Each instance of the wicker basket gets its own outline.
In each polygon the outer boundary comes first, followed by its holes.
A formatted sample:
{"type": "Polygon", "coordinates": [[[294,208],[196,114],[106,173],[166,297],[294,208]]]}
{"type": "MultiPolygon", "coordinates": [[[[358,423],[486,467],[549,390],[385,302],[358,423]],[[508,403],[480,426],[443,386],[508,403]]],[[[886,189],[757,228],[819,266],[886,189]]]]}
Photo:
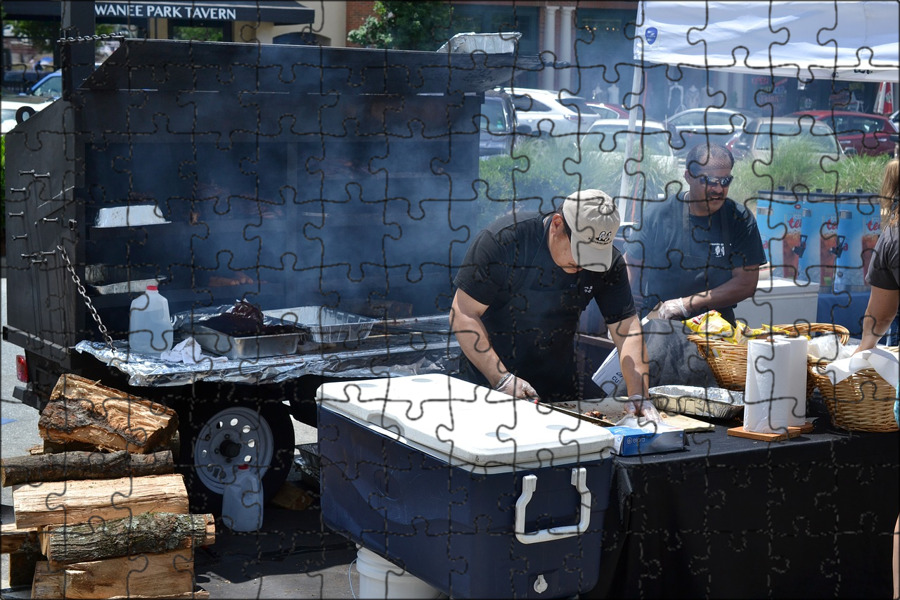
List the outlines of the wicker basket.
{"type": "Polygon", "coordinates": [[[819,389],[834,426],[853,431],[880,432],[896,432],[898,428],[893,411],[894,402],[897,398],[895,389],[888,383],[873,369],[863,369],[834,385],[824,371],[829,362],[821,359],[817,360],[809,357],[809,372],[819,389]]]}
{"type": "MultiPolygon", "coordinates": [[[[691,334],[686,337],[697,345],[699,353],[707,362],[720,387],[736,391],[744,391],[747,373],[747,345],[730,343],[719,339],[697,334],[691,334]]],[[[842,344],[846,344],[850,337],[847,329],[839,325],[824,323],[800,323],[781,325],[774,326],[786,331],[785,335],[792,336],[835,333],[839,335],[842,344]]],[[[811,396],[815,388],[815,381],[807,377],[807,397],[811,396]]]]}

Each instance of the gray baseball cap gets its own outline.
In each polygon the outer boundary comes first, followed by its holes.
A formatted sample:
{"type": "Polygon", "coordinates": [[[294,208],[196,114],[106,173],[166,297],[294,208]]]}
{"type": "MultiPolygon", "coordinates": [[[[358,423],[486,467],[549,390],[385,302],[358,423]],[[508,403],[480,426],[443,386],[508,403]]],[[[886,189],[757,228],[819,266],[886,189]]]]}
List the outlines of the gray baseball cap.
{"type": "Polygon", "coordinates": [[[565,198],[563,206],[563,215],[569,227],[572,231],[571,240],[572,253],[576,263],[581,267],[589,271],[605,272],[611,267],[612,259],[613,242],[621,221],[616,204],[610,196],[601,190],[590,189],[577,192],[565,198]]]}

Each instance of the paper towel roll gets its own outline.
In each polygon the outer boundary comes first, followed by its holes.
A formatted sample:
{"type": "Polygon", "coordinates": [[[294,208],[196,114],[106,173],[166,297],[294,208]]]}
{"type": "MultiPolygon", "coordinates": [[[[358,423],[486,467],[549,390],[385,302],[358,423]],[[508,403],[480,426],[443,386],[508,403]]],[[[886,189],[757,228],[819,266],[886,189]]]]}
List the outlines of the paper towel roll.
{"type": "Polygon", "coordinates": [[[786,433],[790,417],[795,405],[795,400],[785,395],[784,391],[792,374],[790,360],[791,344],[785,341],[771,340],[750,340],[748,346],[747,373],[744,400],[744,429],[748,431],[767,433],[786,433]]]}
{"type": "Polygon", "coordinates": [[[781,336],[774,336],[775,341],[786,341],[789,345],[790,365],[785,386],[779,381],[778,393],[790,399],[792,406],[788,426],[803,426],[806,422],[806,391],[808,371],[807,366],[808,338],[801,336],[795,337],[781,336]]]}

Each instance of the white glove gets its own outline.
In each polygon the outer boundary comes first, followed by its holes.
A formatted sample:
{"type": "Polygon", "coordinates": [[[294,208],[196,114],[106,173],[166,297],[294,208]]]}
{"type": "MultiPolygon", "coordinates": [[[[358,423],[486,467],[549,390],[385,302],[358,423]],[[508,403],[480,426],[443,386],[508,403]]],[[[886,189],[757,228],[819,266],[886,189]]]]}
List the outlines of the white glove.
{"type": "Polygon", "coordinates": [[[659,319],[675,319],[682,320],[690,317],[681,297],[663,302],[658,311],[659,319]]]}
{"type": "Polygon", "coordinates": [[[638,422],[643,423],[650,421],[658,423],[662,420],[651,399],[643,397],[639,394],[635,394],[628,397],[630,402],[625,407],[626,413],[639,417],[638,422]]]}
{"type": "Polygon", "coordinates": [[[540,399],[536,391],[531,384],[525,380],[509,373],[498,383],[496,390],[516,398],[524,398],[536,400],[540,399]]]}

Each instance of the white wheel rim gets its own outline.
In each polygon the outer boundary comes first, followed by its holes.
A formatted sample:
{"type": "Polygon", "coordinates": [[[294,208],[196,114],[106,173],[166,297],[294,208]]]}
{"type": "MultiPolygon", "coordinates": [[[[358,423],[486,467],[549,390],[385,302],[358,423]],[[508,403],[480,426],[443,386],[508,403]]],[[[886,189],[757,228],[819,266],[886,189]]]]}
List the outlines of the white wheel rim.
{"type": "Polygon", "coordinates": [[[226,486],[234,480],[237,465],[246,464],[257,470],[260,480],[264,476],[271,462],[274,451],[274,438],[270,426],[256,411],[243,407],[231,407],[223,410],[208,419],[199,432],[194,447],[193,459],[197,476],[208,489],[218,494],[223,494],[226,486]]]}

